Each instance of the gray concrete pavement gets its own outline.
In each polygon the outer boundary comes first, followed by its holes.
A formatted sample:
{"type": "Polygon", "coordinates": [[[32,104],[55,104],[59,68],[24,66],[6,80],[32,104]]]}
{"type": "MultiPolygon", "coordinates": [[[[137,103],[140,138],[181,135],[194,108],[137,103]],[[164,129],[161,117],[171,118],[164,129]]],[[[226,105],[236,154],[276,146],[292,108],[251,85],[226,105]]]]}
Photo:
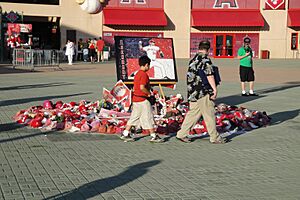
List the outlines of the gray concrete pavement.
{"type": "MultiPolygon", "coordinates": [[[[53,68],[37,68],[36,73],[24,69],[13,70],[9,67],[1,66],[0,73],[0,199],[139,199],[252,200],[300,200],[300,174],[300,118],[299,114],[300,108],[300,68],[298,60],[256,60],[255,65],[257,80],[256,87],[261,96],[257,97],[240,97],[237,70],[237,60],[214,60],[220,68],[223,81],[220,87],[218,102],[245,106],[251,109],[264,110],[273,118],[272,125],[234,137],[230,143],[223,145],[210,145],[207,139],[197,140],[190,144],[181,144],[173,138],[163,144],[151,144],[145,138],[133,143],[123,143],[117,136],[78,134],[55,132],[43,132],[16,124],[12,120],[12,116],[19,110],[43,103],[47,99],[69,101],[78,101],[82,99],[94,101],[101,97],[102,87],[110,89],[116,81],[114,62],[102,64],[85,64],[81,63],[70,66],[62,65],[63,71],[53,68]]],[[[176,91],[166,89],[166,94],[177,93],[186,94],[185,81],[186,60],[177,60],[179,79],[176,91]]]]}

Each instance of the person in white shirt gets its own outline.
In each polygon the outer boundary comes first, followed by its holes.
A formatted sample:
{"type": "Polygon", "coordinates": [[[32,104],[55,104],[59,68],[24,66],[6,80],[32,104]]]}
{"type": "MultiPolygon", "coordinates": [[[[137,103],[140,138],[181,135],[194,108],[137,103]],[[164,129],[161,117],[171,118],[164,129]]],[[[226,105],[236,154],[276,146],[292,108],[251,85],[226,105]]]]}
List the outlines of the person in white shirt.
{"type": "Polygon", "coordinates": [[[139,41],[139,48],[141,51],[145,51],[148,57],[151,59],[150,68],[154,67],[154,78],[165,79],[169,79],[166,74],[166,71],[164,66],[162,63],[161,64],[157,58],[157,53],[159,53],[160,57],[163,58],[164,56],[163,52],[162,52],[158,46],[155,46],[155,42],[154,40],[150,40],[148,46],[142,46],[142,41],[139,41]]]}
{"type": "Polygon", "coordinates": [[[68,58],[68,64],[71,65],[72,65],[73,57],[73,56],[75,53],[74,47],[74,43],[72,41],[68,40],[66,46],[66,50],[65,54],[68,58]]]}

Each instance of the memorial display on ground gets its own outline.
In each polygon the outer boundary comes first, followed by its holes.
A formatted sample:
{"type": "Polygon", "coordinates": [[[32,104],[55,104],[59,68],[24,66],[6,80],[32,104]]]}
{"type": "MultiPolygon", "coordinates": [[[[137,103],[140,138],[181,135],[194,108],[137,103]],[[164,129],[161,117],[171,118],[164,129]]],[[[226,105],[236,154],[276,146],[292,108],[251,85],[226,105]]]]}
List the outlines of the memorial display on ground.
{"type": "MultiPolygon", "coordinates": [[[[63,102],[61,101],[53,102],[49,100],[44,101],[42,105],[33,106],[29,108],[20,111],[14,116],[14,120],[18,123],[34,128],[38,128],[44,131],[56,130],[66,132],[90,133],[105,134],[119,134],[123,131],[130,116],[131,111],[130,107],[131,97],[130,90],[120,81],[115,84],[111,90],[103,88],[103,99],[93,102],[83,100],[79,102],[63,102]]],[[[271,118],[264,112],[221,103],[215,107],[216,123],[218,132],[226,136],[233,134],[240,134],[255,129],[269,125],[271,118]]],[[[169,134],[174,134],[179,130],[181,125],[188,110],[188,102],[185,102],[181,94],[173,95],[163,98],[158,92],[154,90],[156,101],[153,107],[157,133],[168,135],[169,134]]],[[[207,134],[205,122],[202,117],[191,131],[189,135],[199,136],[207,134]]],[[[133,133],[141,130],[139,126],[134,128],[133,133]]],[[[141,132],[145,134],[149,134],[145,131],[141,132]]]]}

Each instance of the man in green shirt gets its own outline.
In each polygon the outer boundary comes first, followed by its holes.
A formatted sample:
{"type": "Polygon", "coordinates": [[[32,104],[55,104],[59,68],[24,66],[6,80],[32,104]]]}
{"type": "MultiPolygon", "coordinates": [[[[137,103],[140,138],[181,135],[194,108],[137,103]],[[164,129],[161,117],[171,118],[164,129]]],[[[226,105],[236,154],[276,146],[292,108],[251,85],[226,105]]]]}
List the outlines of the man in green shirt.
{"type": "Polygon", "coordinates": [[[239,73],[240,75],[242,94],[240,95],[245,96],[256,96],[258,95],[254,93],[254,81],[255,79],[253,67],[253,62],[252,57],[253,59],[253,54],[252,50],[250,46],[251,39],[249,37],[245,37],[247,38],[244,38],[244,43],[243,47],[239,48],[238,53],[238,57],[237,57],[240,61],[240,69],[239,73]],[[245,87],[245,82],[249,82],[249,93],[246,92],[245,87]]]}

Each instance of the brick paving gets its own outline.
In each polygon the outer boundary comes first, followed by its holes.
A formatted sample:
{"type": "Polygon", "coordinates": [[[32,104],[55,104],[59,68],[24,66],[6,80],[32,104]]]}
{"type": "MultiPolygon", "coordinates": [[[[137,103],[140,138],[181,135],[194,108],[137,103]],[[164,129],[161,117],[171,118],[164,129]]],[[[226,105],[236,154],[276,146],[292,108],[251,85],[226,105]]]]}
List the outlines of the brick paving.
{"type": "MultiPolygon", "coordinates": [[[[271,126],[259,129],[234,137],[230,143],[223,145],[210,145],[207,139],[197,140],[190,144],[182,144],[172,138],[163,144],[150,144],[147,137],[133,143],[123,143],[116,135],[76,134],[57,132],[43,132],[16,124],[12,121],[12,117],[18,110],[41,104],[46,99],[69,101],[78,101],[82,99],[94,101],[101,97],[102,87],[110,89],[116,81],[114,61],[103,64],[89,64],[77,63],[72,66],[62,66],[63,71],[55,68],[36,68],[37,72],[31,72],[24,68],[15,70],[0,65],[0,199],[111,199],[150,199],[253,200],[300,200],[300,145],[300,119],[299,115],[300,107],[300,78],[299,60],[255,60],[257,80],[256,87],[261,96],[257,97],[240,97],[237,70],[237,60],[215,60],[221,71],[223,82],[220,89],[218,102],[241,105],[251,109],[264,110],[274,119],[271,126]]],[[[177,60],[179,80],[176,91],[166,90],[166,94],[186,94],[184,78],[187,60],[177,60]]]]}

